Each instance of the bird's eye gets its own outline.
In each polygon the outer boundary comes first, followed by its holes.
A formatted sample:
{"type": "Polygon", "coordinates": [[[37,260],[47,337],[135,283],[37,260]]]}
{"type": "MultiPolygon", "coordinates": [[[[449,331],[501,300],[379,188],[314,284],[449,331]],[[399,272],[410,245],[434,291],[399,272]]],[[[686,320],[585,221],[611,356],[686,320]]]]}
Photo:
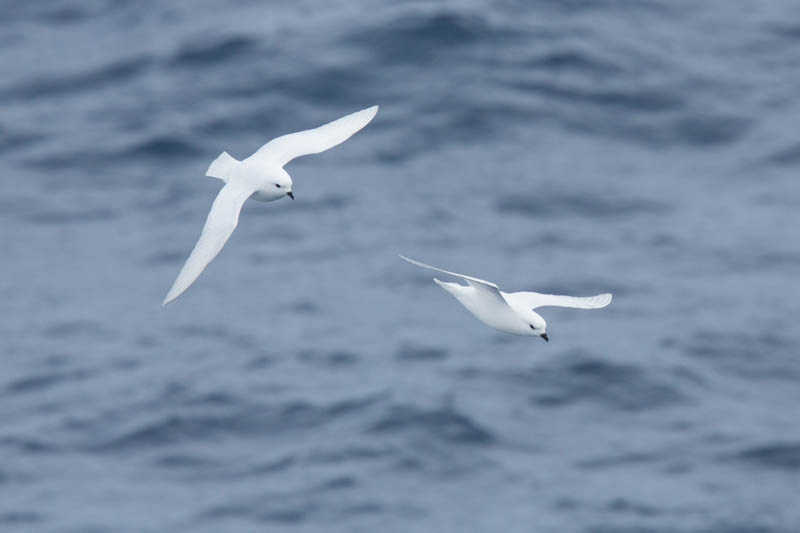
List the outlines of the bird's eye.
{"type": "Polygon", "coordinates": [[[281,185],[279,184],[275,184],[276,188],[281,188],[281,185]]]}
{"type": "Polygon", "coordinates": [[[530,328],[533,330],[537,329],[532,325],[530,325],[530,328]]]}

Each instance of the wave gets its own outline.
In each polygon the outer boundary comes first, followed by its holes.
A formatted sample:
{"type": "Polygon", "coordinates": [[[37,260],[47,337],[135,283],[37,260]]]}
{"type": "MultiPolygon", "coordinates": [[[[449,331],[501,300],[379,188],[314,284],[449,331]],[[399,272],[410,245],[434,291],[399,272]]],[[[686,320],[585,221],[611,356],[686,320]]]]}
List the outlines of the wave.
{"type": "Polygon", "coordinates": [[[657,376],[641,366],[614,362],[607,359],[577,352],[573,352],[560,357],[558,361],[532,373],[508,376],[514,380],[536,384],[530,396],[533,403],[541,407],[552,408],[559,408],[577,404],[584,404],[621,411],[640,411],[653,410],[687,402],[688,398],[674,383],[672,379],[657,376]]]}
{"type": "Polygon", "coordinates": [[[182,45],[168,63],[172,66],[178,67],[187,66],[193,68],[202,68],[225,62],[234,61],[258,50],[258,40],[239,35],[233,35],[209,40],[207,36],[196,42],[189,42],[182,45]]]}
{"type": "Polygon", "coordinates": [[[1,92],[0,97],[18,101],[27,101],[45,98],[56,98],[100,89],[109,85],[126,82],[138,77],[146,71],[153,63],[152,57],[142,55],[125,59],[118,59],[111,63],[100,67],[77,73],[63,73],[58,75],[44,76],[32,81],[26,82],[1,92]]]}
{"type": "Polygon", "coordinates": [[[394,405],[369,427],[369,432],[376,434],[401,434],[407,436],[412,436],[416,434],[424,438],[431,438],[455,444],[484,446],[493,444],[497,439],[490,430],[482,426],[465,414],[459,412],[452,407],[434,408],[425,408],[409,405],[394,405]]]}
{"type": "Polygon", "coordinates": [[[784,443],[778,442],[746,448],[735,454],[733,458],[752,465],[782,471],[792,471],[800,469],[800,443],[796,442],[784,443]]]}
{"type": "Polygon", "coordinates": [[[332,423],[342,417],[351,416],[372,406],[379,397],[371,397],[339,401],[324,405],[316,405],[306,401],[297,401],[276,405],[256,405],[246,404],[240,399],[228,398],[222,403],[216,402],[216,406],[223,411],[215,415],[208,412],[205,397],[193,398],[183,402],[184,409],[206,407],[200,412],[165,412],[147,421],[121,431],[116,435],[97,444],[89,444],[90,451],[109,453],[128,452],[134,450],[140,452],[153,448],[160,448],[185,442],[195,442],[216,438],[241,436],[264,435],[295,429],[319,428],[332,423]]]}
{"type": "Polygon", "coordinates": [[[538,191],[534,194],[519,193],[514,195],[502,197],[496,201],[495,207],[498,212],[519,214],[535,218],[549,218],[580,215],[591,218],[627,217],[645,214],[661,214],[672,210],[667,204],[649,199],[641,198],[637,199],[629,198],[612,197],[606,194],[597,194],[538,191]]]}

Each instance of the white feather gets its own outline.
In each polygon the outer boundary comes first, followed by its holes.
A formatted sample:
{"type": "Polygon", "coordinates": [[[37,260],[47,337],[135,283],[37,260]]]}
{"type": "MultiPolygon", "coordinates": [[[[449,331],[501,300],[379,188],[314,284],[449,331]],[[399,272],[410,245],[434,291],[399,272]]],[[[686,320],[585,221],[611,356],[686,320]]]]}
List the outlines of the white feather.
{"type": "Polygon", "coordinates": [[[578,297],[558,295],[543,294],[534,292],[517,292],[515,293],[508,293],[504,296],[513,304],[516,304],[533,309],[541,307],[551,306],[586,309],[596,309],[606,307],[612,300],[612,295],[608,293],[586,297],[578,297]]]}
{"type": "Polygon", "coordinates": [[[375,116],[378,110],[377,105],[338,119],[316,128],[289,134],[273,139],[264,145],[248,159],[255,163],[276,164],[282,167],[290,161],[300,156],[319,153],[327,150],[342,143],[367,125],[375,116]]]}
{"type": "Polygon", "coordinates": [[[238,220],[241,208],[245,201],[255,191],[239,182],[229,183],[221,189],[213,203],[200,237],[162,304],[167,305],[181,294],[196,280],[206,267],[219,253],[238,224],[238,220]]]}

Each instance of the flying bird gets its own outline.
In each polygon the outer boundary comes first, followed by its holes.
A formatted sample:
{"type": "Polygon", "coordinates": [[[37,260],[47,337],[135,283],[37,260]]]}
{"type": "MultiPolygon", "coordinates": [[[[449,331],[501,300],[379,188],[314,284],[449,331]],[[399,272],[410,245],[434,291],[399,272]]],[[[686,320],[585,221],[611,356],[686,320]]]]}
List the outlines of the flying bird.
{"type": "Polygon", "coordinates": [[[225,183],[214,201],[199,239],[162,304],[167,305],[183,293],[198,277],[206,267],[218,254],[238,224],[239,213],[245,201],[250,197],[265,202],[277,200],[286,196],[293,199],[292,180],[283,167],[292,160],[303,155],[320,153],[340,144],[366,126],[374,117],[379,109],[377,105],[333,121],[317,128],[285,135],[267,142],[252,155],[241,161],[224,152],[213,161],[206,172],[206,176],[217,178],[225,183]]]}
{"type": "Polygon", "coordinates": [[[612,301],[612,295],[608,293],[587,297],[578,297],[544,294],[533,292],[520,292],[508,293],[501,291],[495,283],[440,269],[400,255],[401,258],[415,265],[463,279],[467,284],[447,282],[434,278],[435,282],[454,297],[468,310],[481,321],[487,325],[502,332],[526,336],[539,336],[549,343],[549,338],[546,332],[547,323],[534,309],[541,307],[551,306],[587,309],[605,308],[612,301]]]}

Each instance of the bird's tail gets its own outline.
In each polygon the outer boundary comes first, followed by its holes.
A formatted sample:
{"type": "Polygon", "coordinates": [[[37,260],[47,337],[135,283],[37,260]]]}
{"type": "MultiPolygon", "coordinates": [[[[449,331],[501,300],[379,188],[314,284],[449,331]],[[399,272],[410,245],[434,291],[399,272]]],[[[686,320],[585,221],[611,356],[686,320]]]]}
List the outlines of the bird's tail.
{"type": "Polygon", "coordinates": [[[233,170],[240,162],[226,152],[222,152],[222,154],[215,159],[210,165],[206,173],[206,176],[217,178],[227,183],[233,170]]]}

